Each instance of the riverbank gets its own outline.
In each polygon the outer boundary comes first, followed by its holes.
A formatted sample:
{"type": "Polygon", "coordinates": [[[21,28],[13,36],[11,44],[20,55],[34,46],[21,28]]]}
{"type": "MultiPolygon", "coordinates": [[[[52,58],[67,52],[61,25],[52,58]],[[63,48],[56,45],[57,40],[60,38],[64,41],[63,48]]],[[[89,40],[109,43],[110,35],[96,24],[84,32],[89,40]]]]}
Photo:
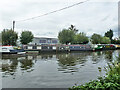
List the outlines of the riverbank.
{"type": "MultiPolygon", "coordinates": [[[[116,61],[113,62],[115,63],[108,64],[108,66],[109,67],[105,68],[106,72],[107,72],[105,77],[98,77],[98,79],[96,80],[94,80],[84,84],[84,85],[73,86],[73,87],[69,89],[71,90],[120,90],[120,53],[119,56],[116,61]]],[[[101,68],[99,68],[100,70],[101,72],[101,68]]]]}

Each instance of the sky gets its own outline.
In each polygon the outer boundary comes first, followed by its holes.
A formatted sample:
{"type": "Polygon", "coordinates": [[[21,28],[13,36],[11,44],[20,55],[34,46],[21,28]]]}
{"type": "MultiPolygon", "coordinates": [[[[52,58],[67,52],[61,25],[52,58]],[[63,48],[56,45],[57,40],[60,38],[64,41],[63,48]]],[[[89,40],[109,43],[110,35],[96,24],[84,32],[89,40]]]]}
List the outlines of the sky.
{"type": "Polygon", "coordinates": [[[104,33],[110,29],[112,29],[114,32],[114,37],[117,37],[118,25],[118,1],[120,0],[90,0],[86,2],[76,6],[69,8],[65,10],[54,13],[41,17],[34,19],[23,21],[19,21],[22,20],[27,19],[29,18],[38,16],[56,10],[72,5],[79,2],[86,1],[84,0],[0,0],[0,32],[4,29],[8,29],[12,28],[12,21],[14,20],[16,21],[15,26],[15,31],[20,35],[21,32],[25,30],[33,31],[31,32],[37,37],[52,37],[56,38],[61,30],[65,28],[67,29],[71,24],[76,26],[75,27],[80,31],[78,32],[85,32],[87,36],[91,36],[93,33],[97,33],[103,35],[104,35],[104,33]]]}

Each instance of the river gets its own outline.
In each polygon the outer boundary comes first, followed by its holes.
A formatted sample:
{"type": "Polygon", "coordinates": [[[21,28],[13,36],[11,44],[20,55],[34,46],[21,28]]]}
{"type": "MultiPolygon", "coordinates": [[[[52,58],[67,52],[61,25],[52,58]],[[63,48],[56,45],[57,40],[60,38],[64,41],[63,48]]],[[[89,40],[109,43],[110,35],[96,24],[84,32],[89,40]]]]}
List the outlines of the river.
{"type": "Polygon", "coordinates": [[[5,88],[67,88],[71,87],[76,84],[79,85],[79,84],[83,84],[91,80],[97,79],[97,76],[101,76],[105,75],[104,67],[108,66],[107,65],[107,63],[112,62],[115,58],[120,52],[120,50],[114,50],[112,51],[107,51],[89,52],[80,52],[62,53],[57,54],[51,53],[45,54],[34,54],[22,56],[10,55],[2,55],[2,60],[1,58],[0,62],[2,62],[1,72],[2,74],[2,87],[5,88]],[[98,67],[102,67],[102,71],[100,72],[99,73],[98,67]]]}

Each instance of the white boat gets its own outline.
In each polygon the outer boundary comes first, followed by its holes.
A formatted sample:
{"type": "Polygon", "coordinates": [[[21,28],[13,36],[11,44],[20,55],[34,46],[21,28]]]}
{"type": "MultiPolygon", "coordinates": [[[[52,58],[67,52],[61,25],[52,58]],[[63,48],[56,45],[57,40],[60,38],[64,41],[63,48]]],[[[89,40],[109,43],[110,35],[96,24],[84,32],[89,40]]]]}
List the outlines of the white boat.
{"type": "Polygon", "coordinates": [[[22,49],[14,49],[14,47],[12,46],[0,46],[0,53],[5,54],[25,54],[26,52],[22,49]]]}
{"type": "Polygon", "coordinates": [[[18,55],[26,54],[26,52],[17,52],[18,55]]]}

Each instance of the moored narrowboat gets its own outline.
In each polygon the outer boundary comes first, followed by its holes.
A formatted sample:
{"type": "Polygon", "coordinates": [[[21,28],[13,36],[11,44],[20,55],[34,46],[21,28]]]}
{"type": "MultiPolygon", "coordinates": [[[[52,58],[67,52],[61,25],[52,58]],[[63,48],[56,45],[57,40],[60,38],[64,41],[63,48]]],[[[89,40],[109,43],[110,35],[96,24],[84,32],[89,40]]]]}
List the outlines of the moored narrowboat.
{"type": "Polygon", "coordinates": [[[94,49],[89,45],[67,45],[69,46],[69,50],[72,51],[92,51],[94,49]]]}
{"type": "Polygon", "coordinates": [[[95,44],[96,45],[92,45],[93,51],[96,51],[103,50],[103,46],[95,44]]]}
{"type": "Polygon", "coordinates": [[[101,44],[97,45],[102,47],[102,50],[115,50],[116,48],[117,47],[113,44],[101,44]]]}
{"type": "Polygon", "coordinates": [[[116,45],[116,49],[120,49],[120,44],[116,44],[115,47],[116,45]]]}
{"type": "Polygon", "coordinates": [[[98,50],[103,50],[103,46],[99,45],[97,45],[98,46],[94,49],[97,51],[98,50]]]}

